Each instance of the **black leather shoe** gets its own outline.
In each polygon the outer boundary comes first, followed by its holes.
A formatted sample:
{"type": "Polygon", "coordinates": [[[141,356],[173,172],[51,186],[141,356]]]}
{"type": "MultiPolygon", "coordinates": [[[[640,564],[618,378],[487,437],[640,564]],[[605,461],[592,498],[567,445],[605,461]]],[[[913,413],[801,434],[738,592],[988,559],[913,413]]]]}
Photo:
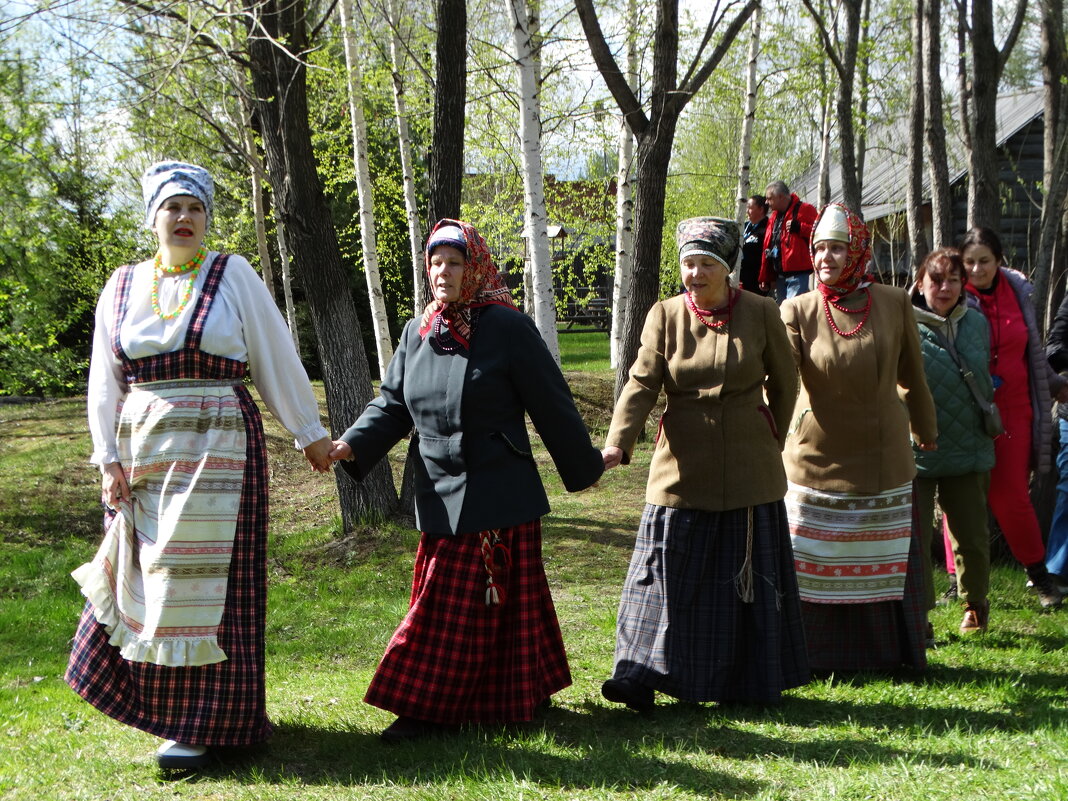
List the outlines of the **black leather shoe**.
{"type": "Polygon", "coordinates": [[[602,685],[601,693],[604,698],[614,703],[622,703],[632,710],[643,713],[651,712],[655,707],[655,694],[652,688],[646,687],[628,679],[613,679],[605,680],[602,685]]]}
{"type": "Polygon", "coordinates": [[[400,716],[389,726],[381,732],[380,736],[386,743],[399,743],[432,737],[446,733],[455,727],[448,726],[404,716],[400,716]]]}

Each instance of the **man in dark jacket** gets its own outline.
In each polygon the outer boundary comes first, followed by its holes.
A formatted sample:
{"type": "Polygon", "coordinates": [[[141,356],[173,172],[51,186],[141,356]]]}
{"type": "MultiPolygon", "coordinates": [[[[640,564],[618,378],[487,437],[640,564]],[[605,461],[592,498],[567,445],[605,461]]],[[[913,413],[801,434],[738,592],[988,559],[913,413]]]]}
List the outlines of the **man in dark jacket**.
{"type": "Polygon", "coordinates": [[[809,291],[813,268],[810,250],[810,238],[818,213],[814,206],[803,202],[780,180],[769,184],[766,189],[767,203],[772,210],[765,234],[764,249],[760,273],[760,288],[766,291],[771,288],[774,282],[777,303],[781,304],[787,298],[809,291]]]}

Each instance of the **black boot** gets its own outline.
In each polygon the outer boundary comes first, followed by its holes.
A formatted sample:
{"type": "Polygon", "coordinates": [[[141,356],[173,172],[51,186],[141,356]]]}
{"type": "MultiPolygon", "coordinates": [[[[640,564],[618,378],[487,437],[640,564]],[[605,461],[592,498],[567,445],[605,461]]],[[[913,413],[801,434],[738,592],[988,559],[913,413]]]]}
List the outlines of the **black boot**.
{"type": "Polygon", "coordinates": [[[1055,608],[1060,606],[1063,600],[1063,595],[1057,587],[1052,577],[1048,572],[1044,562],[1039,562],[1025,567],[1029,580],[1028,584],[1038,596],[1042,608],[1055,608]]]}

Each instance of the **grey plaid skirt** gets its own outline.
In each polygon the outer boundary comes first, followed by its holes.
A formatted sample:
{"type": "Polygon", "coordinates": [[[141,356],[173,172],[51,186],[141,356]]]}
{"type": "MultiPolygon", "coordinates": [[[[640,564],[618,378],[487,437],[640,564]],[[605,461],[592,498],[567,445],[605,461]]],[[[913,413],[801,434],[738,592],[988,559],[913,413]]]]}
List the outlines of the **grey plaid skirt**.
{"type": "Polygon", "coordinates": [[[743,600],[747,547],[748,509],[713,512],[645,505],[618,612],[614,678],[628,679],[684,701],[778,702],[782,691],[810,681],[789,530],[783,501],[753,507],[751,561],[752,600],[743,600]]]}

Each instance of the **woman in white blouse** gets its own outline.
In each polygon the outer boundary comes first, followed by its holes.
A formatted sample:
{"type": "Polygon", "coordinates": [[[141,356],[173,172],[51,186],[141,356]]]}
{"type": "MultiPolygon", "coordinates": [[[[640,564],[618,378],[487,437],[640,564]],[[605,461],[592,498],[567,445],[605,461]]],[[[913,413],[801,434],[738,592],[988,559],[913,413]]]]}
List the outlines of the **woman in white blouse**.
{"type": "Polygon", "coordinates": [[[193,768],[206,763],[209,747],[247,745],[265,740],[273,730],[265,711],[264,630],[266,599],[267,486],[266,448],[260,415],[243,380],[249,375],[270,411],[290,431],[315,470],[329,470],[330,441],[320,421],[316,401],[285,324],[261,280],[243,257],[207,251],[203,243],[213,208],[213,181],[202,167],[168,161],[149,168],[142,179],[148,226],[160,243],[154,259],[117,269],[98,300],[88,392],[88,414],[94,449],[91,461],[101,467],[106,536],[94,560],[72,572],[86,599],[65,679],[78,694],[110,717],[165,739],[156,754],[162,768],[193,768]]]}

